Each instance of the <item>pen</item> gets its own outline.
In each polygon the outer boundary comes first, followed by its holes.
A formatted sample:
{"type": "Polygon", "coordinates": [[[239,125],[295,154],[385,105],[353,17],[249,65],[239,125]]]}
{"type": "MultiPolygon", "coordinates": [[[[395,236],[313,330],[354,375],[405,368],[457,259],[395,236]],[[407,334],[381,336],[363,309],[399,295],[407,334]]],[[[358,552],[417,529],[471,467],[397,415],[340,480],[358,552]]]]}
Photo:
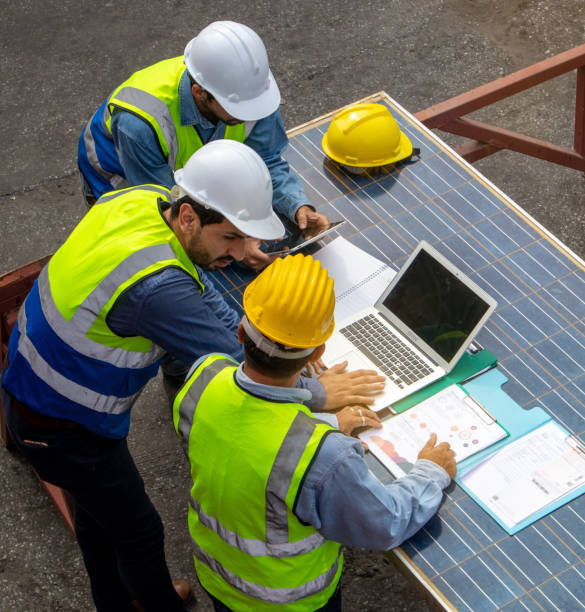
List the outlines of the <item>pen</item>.
{"type": "Polygon", "coordinates": [[[489,371],[494,368],[497,364],[497,362],[493,362],[495,363],[490,364],[477,372],[471,375],[462,381],[459,382],[460,385],[462,385],[473,380],[483,374],[489,371]]]}

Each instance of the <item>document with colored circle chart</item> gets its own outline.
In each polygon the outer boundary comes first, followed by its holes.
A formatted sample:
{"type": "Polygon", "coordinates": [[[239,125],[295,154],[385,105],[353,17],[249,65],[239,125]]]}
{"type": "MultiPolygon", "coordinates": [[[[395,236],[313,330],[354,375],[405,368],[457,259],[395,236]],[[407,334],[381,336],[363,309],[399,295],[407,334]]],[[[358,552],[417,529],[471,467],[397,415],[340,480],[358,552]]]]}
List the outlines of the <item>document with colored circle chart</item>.
{"type": "Polygon", "coordinates": [[[387,469],[397,478],[408,472],[417,459],[418,453],[428,440],[431,433],[437,433],[437,442],[448,442],[455,453],[457,463],[508,436],[508,432],[471,396],[459,385],[453,384],[408,410],[383,421],[383,429],[370,429],[358,436],[367,443],[370,450],[387,469]]]}

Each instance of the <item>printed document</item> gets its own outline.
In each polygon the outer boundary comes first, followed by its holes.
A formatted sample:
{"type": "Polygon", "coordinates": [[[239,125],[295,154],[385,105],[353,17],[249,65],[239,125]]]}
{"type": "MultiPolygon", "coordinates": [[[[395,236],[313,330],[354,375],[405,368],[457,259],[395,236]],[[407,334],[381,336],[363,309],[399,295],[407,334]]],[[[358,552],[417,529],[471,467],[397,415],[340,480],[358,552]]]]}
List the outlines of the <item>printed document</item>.
{"type": "Polygon", "coordinates": [[[511,528],[585,483],[585,455],[582,447],[553,421],[549,421],[535,430],[512,442],[483,461],[462,476],[460,480],[476,497],[506,525],[511,528]]]}
{"type": "Polygon", "coordinates": [[[370,429],[358,437],[368,444],[370,451],[398,478],[409,471],[416,460],[419,452],[428,440],[431,433],[437,434],[437,442],[448,442],[455,453],[455,458],[458,462],[506,437],[508,432],[501,426],[463,389],[458,385],[453,384],[418,404],[403,412],[384,421],[382,429],[370,429]]]}

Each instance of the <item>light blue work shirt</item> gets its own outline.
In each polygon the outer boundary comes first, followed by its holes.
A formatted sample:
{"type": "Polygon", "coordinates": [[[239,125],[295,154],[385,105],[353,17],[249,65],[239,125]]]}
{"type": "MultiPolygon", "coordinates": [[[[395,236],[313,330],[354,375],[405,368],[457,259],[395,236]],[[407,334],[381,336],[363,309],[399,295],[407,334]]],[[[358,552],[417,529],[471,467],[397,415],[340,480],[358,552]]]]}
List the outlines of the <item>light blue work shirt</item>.
{"type": "MultiPolygon", "coordinates": [[[[314,526],[325,538],[345,544],[379,550],[388,550],[397,546],[417,532],[436,512],[443,498],[442,492],[452,481],[446,471],[436,463],[426,460],[418,460],[408,474],[385,486],[369,471],[364,456],[364,450],[358,440],[340,433],[327,436],[305,475],[298,497],[295,513],[300,520],[314,526]]],[[[301,380],[296,388],[263,385],[247,377],[241,364],[236,371],[236,381],[245,390],[256,396],[270,401],[291,402],[307,404],[311,392],[301,380]]],[[[335,414],[313,413],[316,417],[338,427],[335,414]]],[[[203,358],[194,364],[189,374],[202,362],[203,358]]]]}
{"type": "MultiPolygon", "coordinates": [[[[112,136],[117,148],[120,161],[130,185],[157,184],[171,188],[174,184],[173,173],[162,153],[152,128],[140,118],[129,112],[118,110],[112,115],[111,128],[112,136]]],[[[295,223],[295,213],[302,205],[308,205],[314,208],[308,201],[299,178],[290,168],[282,155],[288,145],[288,140],[279,109],[256,123],[244,142],[253,149],[263,158],[271,174],[273,190],[273,206],[276,212],[282,214],[295,223]]],[[[200,112],[191,93],[191,85],[186,69],[180,80],[179,91],[181,125],[194,125],[203,143],[223,138],[226,125],[220,121],[215,125],[204,117],[200,112]]]]}

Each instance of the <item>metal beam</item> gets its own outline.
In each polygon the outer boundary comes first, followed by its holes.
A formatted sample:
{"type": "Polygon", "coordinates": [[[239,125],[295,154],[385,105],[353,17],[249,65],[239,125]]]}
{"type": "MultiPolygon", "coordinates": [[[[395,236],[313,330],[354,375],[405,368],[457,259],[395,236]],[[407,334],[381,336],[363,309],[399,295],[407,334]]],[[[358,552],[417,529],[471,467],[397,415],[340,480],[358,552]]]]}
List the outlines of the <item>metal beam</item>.
{"type": "Polygon", "coordinates": [[[585,157],[570,149],[562,147],[534,138],[467,118],[458,118],[440,128],[444,131],[474,139],[500,149],[508,149],[585,172],[585,157]]]}
{"type": "Polygon", "coordinates": [[[483,107],[527,89],[565,73],[585,65],[585,44],[584,44],[520,70],[511,74],[461,94],[443,102],[418,112],[414,116],[431,129],[436,128],[443,129],[442,126],[457,117],[468,114],[483,107]]]}

